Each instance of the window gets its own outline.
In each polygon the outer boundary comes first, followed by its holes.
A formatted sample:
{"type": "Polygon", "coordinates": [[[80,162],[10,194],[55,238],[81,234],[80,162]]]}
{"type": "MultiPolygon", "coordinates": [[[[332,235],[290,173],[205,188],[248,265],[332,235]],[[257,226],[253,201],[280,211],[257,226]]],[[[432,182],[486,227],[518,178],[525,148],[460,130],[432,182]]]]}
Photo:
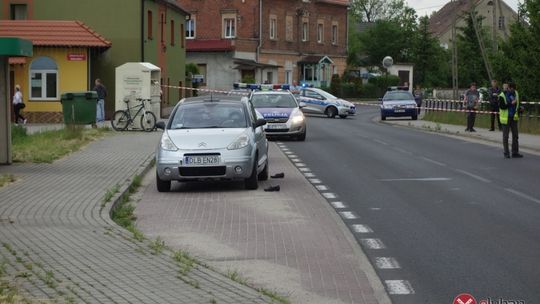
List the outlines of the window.
{"type": "Polygon", "coordinates": [[[324,24],[319,22],[317,25],[317,42],[319,43],[323,43],[324,41],[324,24]]]}
{"type": "Polygon", "coordinates": [[[148,10],[147,13],[147,39],[153,39],[153,15],[152,11],[148,10]]]}
{"type": "Polygon", "coordinates": [[[165,23],[165,18],[163,13],[161,14],[160,23],[160,40],[163,44],[165,40],[164,34],[165,35],[164,31],[166,30],[164,29],[165,23]]]}
{"type": "Polygon", "coordinates": [[[270,19],[270,26],[269,31],[270,39],[275,40],[277,35],[276,35],[277,17],[275,16],[271,16],[270,19]]]}
{"type": "Polygon", "coordinates": [[[175,24],[174,20],[171,19],[170,26],[170,43],[171,45],[175,45],[175,24]]]}
{"type": "Polygon", "coordinates": [[[223,19],[224,37],[225,38],[235,38],[236,34],[235,33],[235,18],[228,18],[228,17],[223,19]]]}
{"type": "Polygon", "coordinates": [[[307,21],[303,21],[302,24],[302,41],[308,41],[309,33],[308,23],[307,21]]]}
{"type": "Polygon", "coordinates": [[[186,39],[194,39],[196,35],[196,30],[195,32],[196,26],[196,21],[193,15],[192,14],[191,19],[187,20],[186,21],[186,29],[185,36],[186,34],[186,39]]]}
{"type": "Polygon", "coordinates": [[[338,41],[338,26],[337,24],[333,24],[332,27],[332,43],[333,45],[337,45],[338,41]]]}
{"type": "Polygon", "coordinates": [[[180,36],[181,44],[181,48],[184,48],[185,46],[185,38],[184,33],[185,35],[184,28],[184,24],[181,24],[180,27],[180,31],[181,35],[180,36]]]}
{"type": "Polygon", "coordinates": [[[293,30],[294,24],[293,26],[294,21],[293,20],[293,16],[286,16],[286,41],[293,41],[294,37],[293,36],[293,30]]]}
{"type": "Polygon", "coordinates": [[[10,7],[10,19],[13,20],[26,20],[27,18],[27,5],[25,4],[11,4],[10,7]]]}
{"type": "Polygon", "coordinates": [[[32,62],[30,66],[30,99],[58,100],[58,68],[56,63],[50,57],[37,57],[32,62]]]}
{"type": "Polygon", "coordinates": [[[499,30],[504,30],[505,28],[505,18],[504,16],[501,16],[500,15],[498,24],[499,30]]]}

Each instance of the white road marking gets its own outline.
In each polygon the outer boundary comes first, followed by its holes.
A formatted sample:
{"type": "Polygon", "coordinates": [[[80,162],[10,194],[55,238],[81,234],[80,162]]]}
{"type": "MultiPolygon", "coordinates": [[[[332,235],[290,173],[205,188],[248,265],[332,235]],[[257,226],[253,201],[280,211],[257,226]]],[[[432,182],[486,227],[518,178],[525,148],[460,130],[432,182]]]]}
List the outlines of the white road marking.
{"type": "Polygon", "coordinates": [[[306,164],[302,163],[296,163],[296,166],[299,167],[306,167],[306,164]]]}
{"type": "Polygon", "coordinates": [[[339,212],[339,213],[343,218],[348,219],[357,219],[358,217],[355,213],[348,211],[342,211],[344,212],[339,212]]]}
{"type": "Polygon", "coordinates": [[[379,250],[380,249],[385,249],[386,247],[383,242],[379,239],[375,238],[369,238],[365,239],[361,239],[360,241],[363,246],[369,249],[379,250]]]}
{"type": "Polygon", "coordinates": [[[516,195],[520,197],[536,203],[540,204],[540,200],[538,199],[523,193],[509,188],[506,188],[505,190],[516,195]]]}
{"type": "Polygon", "coordinates": [[[388,293],[392,295],[405,295],[414,294],[415,292],[411,285],[408,281],[404,280],[385,280],[385,283],[387,287],[388,293]]]}
{"type": "Polygon", "coordinates": [[[296,158],[298,157],[294,154],[290,154],[288,155],[290,159],[296,158]]]}
{"type": "Polygon", "coordinates": [[[333,199],[337,198],[336,194],[330,192],[329,192],[322,193],[323,196],[328,199],[333,199]]]}
{"type": "Polygon", "coordinates": [[[379,211],[382,209],[378,207],[371,207],[370,210],[375,211],[379,211]]]}
{"type": "Polygon", "coordinates": [[[446,167],[447,165],[443,163],[439,162],[429,158],[425,157],[421,156],[423,157],[419,157],[425,161],[435,164],[439,166],[446,167]]]}
{"type": "Polygon", "coordinates": [[[304,173],[304,176],[309,178],[316,177],[316,175],[310,172],[306,172],[308,173],[304,173]]]}
{"type": "Polygon", "coordinates": [[[290,153],[291,154],[295,153],[291,151],[285,151],[284,153],[289,155],[290,157],[290,153]]]}
{"type": "Polygon", "coordinates": [[[325,191],[328,190],[328,187],[324,185],[317,185],[315,186],[317,190],[321,191],[325,191]]]}
{"type": "Polygon", "coordinates": [[[491,181],[487,179],[469,172],[464,170],[459,169],[455,169],[456,171],[473,178],[486,183],[491,183],[491,181]]]}
{"type": "Polygon", "coordinates": [[[291,161],[294,162],[300,162],[302,161],[298,158],[291,158],[291,161]]]}
{"type": "Polygon", "coordinates": [[[394,147],[394,151],[395,150],[402,153],[410,155],[412,155],[412,152],[408,151],[398,147],[394,147]]]}
{"type": "Polygon", "coordinates": [[[375,264],[377,268],[382,269],[397,269],[401,268],[401,267],[395,258],[389,257],[375,257],[375,264]]]}
{"type": "Polygon", "coordinates": [[[373,139],[373,141],[378,143],[384,145],[388,146],[389,144],[383,141],[377,139],[373,139]]]}
{"type": "Polygon", "coordinates": [[[358,224],[353,224],[352,227],[353,231],[357,233],[371,233],[374,231],[371,228],[366,225],[358,224]]]}
{"type": "Polygon", "coordinates": [[[311,178],[313,179],[309,179],[310,182],[314,184],[319,184],[323,182],[319,179],[311,178]]]}
{"type": "Polygon", "coordinates": [[[335,208],[338,209],[342,209],[347,208],[347,205],[340,201],[333,201],[332,203],[331,201],[331,205],[335,208]]]}
{"type": "Polygon", "coordinates": [[[287,149],[289,148],[284,147],[282,147],[282,151],[286,152],[291,150],[287,149]]]}
{"type": "Polygon", "coordinates": [[[306,167],[297,168],[301,171],[304,172],[308,172],[312,171],[308,168],[306,167]]]}
{"type": "Polygon", "coordinates": [[[415,181],[430,182],[443,181],[447,181],[451,180],[451,178],[441,177],[435,177],[431,178],[405,178],[385,179],[379,179],[378,181],[388,182],[401,181],[415,181]]]}

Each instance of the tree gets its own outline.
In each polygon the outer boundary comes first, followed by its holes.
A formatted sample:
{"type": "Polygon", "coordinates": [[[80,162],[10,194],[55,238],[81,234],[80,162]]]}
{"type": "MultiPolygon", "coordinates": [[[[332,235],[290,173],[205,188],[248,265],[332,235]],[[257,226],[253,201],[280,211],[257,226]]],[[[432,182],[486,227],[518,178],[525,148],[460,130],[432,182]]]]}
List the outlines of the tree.
{"type": "Polygon", "coordinates": [[[413,45],[414,80],[414,82],[420,84],[424,87],[439,87],[450,86],[450,64],[449,66],[450,55],[448,51],[441,47],[437,39],[433,37],[429,30],[429,18],[425,16],[420,18],[416,37],[415,37],[413,45]]]}
{"type": "Polygon", "coordinates": [[[540,39],[540,0],[527,0],[520,8],[520,15],[522,22],[513,23],[510,29],[511,34],[508,40],[502,43],[500,48],[501,52],[494,56],[495,66],[494,72],[497,78],[508,81],[510,80],[516,83],[521,94],[529,99],[540,99],[540,76],[538,72],[540,69],[540,46],[538,42],[540,39]]]}
{"type": "Polygon", "coordinates": [[[401,28],[397,23],[390,21],[385,21],[381,20],[376,22],[374,26],[362,33],[358,37],[360,46],[359,50],[361,54],[365,54],[367,56],[363,60],[368,66],[382,66],[382,59],[386,56],[391,56],[394,60],[394,62],[404,62],[409,61],[410,48],[411,48],[408,37],[404,34],[401,28]]]}
{"type": "Polygon", "coordinates": [[[397,18],[402,15],[405,9],[410,8],[406,5],[404,0],[351,0],[351,13],[356,17],[358,21],[363,22],[367,22],[371,23],[380,20],[389,20],[397,18]]]}
{"type": "MultiPolygon", "coordinates": [[[[473,15],[476,20],[477,24],[481,24],[484,17],[480,16],[475,12],[472,14],[468,14],[466,20],[466,26],[458,28],[459,32],[457,36],[458,60],[458,65],[459,85],[462,87],[468,87],[470,83],[474,82],[486,85],[489,83],[489,78],[484,64],[482,55],[475,29],[473,19],[473,15]]],[[[491,43],[487,43],[488,37],[483,28],[478,28],[480,39],[484,39],[484,45],[491,45],[491,43]]]]}

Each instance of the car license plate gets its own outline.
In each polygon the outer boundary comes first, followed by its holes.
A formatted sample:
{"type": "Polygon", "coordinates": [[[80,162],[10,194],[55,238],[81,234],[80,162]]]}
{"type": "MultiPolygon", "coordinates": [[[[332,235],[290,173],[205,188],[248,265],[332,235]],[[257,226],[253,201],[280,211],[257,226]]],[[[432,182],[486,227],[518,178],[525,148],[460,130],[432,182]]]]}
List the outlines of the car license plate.
{"type": "Polygon", "coordinates": [[[221,163],[221,160],[219,155],[202,155],[200,156],[185,156],[183,165],[188,166],[208,166],[217,165],[221,163]]]}
{"type": "Polygon", "coordinates": [[[403,109],[397,109],[393,111],[396,113],[403,113],[406,111],[403,109]]]}
{"type": "Polygon", "coordinates": [[[285,124],[267,124],[267,129],[287,129],[287,125],[285,124]]]}

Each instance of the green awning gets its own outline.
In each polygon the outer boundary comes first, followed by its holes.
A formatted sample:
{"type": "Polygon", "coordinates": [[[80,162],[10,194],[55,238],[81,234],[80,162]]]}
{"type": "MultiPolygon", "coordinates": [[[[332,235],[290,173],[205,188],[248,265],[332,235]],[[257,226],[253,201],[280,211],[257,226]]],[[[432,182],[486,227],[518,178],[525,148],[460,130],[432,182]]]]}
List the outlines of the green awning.
{"type": "Polygon", "coordinates": [[[9,37],[0,37],[0,56],[30,57],[33,56],[33,46],[31,41],[19,38],[9,37]]]}

